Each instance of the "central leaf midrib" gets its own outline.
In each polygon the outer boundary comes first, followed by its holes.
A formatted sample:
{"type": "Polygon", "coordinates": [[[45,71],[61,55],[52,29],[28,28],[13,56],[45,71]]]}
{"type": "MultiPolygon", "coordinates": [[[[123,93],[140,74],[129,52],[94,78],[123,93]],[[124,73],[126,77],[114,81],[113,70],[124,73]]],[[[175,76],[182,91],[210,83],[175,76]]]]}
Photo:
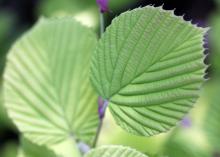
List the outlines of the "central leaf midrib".
{"type": "MultiPolygon", "coordinates": [[[[49,53],[45,53],[47,57],[46,58],[47,61],[45,63],[48,70],[48,71],[50,78],[49,78],[50,80],[49,81],[51,85],[51,87],[55,92],[54,91],[55,95],[55,96],[57,103],[57,105],[61,108],[62,114],[63,115],[59,118],[61,118],[65,121],[68,128],[66,129],[69,129],[64,131],[66,132],[67,130],[67,133],[71,135],[73,134],[72,131],[71,125],[68,120],[66,116],[65,115],[65,110],[58,91],[59,91],[56,86],[55,83],[55,79],[54,81],[53,77],[54,79],[52,70],[51,65],[52,67],[51,59],[49,55],[49,53]]],[[[45,52],[45,50],[43,49],[41,50],[45,52]]]]}

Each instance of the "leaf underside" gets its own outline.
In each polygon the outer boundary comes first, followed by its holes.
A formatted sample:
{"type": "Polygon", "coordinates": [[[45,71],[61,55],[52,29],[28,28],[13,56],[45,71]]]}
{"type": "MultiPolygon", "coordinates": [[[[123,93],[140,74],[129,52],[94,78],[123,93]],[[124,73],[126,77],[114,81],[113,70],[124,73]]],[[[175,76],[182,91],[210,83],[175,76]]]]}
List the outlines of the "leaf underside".
{"type": "Polygon", "coordinates": [[[97,148],[91,151],[87,154],[86,153],[85,157],[147,157],[147,156],[133,149],[127,147],[121,146],[103,146],[99,148],[97,148]]]}
{"type": "Polygon", "coordinates": [[[5,103],[10,116],[18,127],[21,132],[30,140],[38,144],[46,144],[48,145],[60,142],[71,136],[77,140],[81,140],[89,144],[91,143],[95,135],[98,123],[97,104],[96,106],[97,97],[92,88],[88,79],[90,55],[94,49],[97,41],[95,35],[87,28],[77,23],[71,18],[62,18],[60,19],[41,19],[35,27],[16,42],[10,51],[7,59],[7,63],[4,76],[4,91],[5,103]]]}
{"type": "Polygon", "coordinates": [[[206,66],[203,61],[204,57],[203,50],[203,37],[207,30],[196,26],[183,20],[183,18],[175,16],[172,11],[166,11],[159,7],[147,6],[149,7],[140,8],[126,12],[113,20],[112,24],[108,28],[98,43],[96,50],[92,57],[91,74],[91,80],[96,90],[102,97],[110,102],[109,107],[117,123],[125,130],[136,135],[149,136],[164,132],[175,126],[178,121],[182,119],[198,98],[198,92],[204,80],[203,77],[206,66]]]}

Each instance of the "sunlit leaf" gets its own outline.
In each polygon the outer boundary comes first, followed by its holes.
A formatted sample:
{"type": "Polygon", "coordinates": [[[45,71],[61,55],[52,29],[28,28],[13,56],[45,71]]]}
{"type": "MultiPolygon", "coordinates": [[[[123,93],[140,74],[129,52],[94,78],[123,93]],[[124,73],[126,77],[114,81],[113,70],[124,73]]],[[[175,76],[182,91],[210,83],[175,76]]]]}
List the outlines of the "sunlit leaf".
{"type": "Polygon", "coordinates": [[[203,50],[203,37],[206,29],[200,28],[185,21],[180,17],[176,17],[172,11],[166,11],[159,7],[157,8],[149,6],[126,12],[114,19],[111,25],[104,34],[99,42],[92,59],[91,74],[91,79],[95,88],[101,97],[109,101],[109,107],[117,123],[128,132],[138,135],[148,136],[157,134],[168,130],[175,125],[186,114],[196,101],[199,95],[199,90],[204,80],[203,76],[205,68],[203,61],[204,57],[203,50]]]}
{"type": "Polygon", "coordinates": [[[90,83],[88,76],[90,56],[96,44],[96,36],[87,28],[78,23],[72,18],[64,18],[56,19],[42,19],[35,27],[16,42],[10,51],[7,59],[7,63],[4,76],[4,92],[5,104],[10,116],[27,139],[38,144],[44,144],[49,145],[64,141],[69,138],[72,139],[82,141],[88,144],[92,142],[97,129],[98,120],[97,107],[97,98],[92,89],[90,83]]]}
{"type": "Polygon", "coordinates": [[[95,149],[90,151],[89,153],[84,156],[86,157],[147,157],[147,156],[135,150],[128,147],[118,146],[103,146],[99,148],[97,148],[95,149]]]}

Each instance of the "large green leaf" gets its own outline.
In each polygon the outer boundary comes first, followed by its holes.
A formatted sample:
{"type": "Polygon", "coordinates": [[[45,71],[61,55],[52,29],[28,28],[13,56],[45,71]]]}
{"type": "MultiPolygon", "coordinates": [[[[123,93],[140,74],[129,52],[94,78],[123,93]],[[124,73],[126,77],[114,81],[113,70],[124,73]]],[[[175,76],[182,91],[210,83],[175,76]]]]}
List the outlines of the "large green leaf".
{"type": "Polygon", "coordinates": [[[60,142],[70,138],[78,141],[79,140],[91,144],[97,129],[98,120],[97,107],[97,97],[91,88],[88,76],[89,72],[89,64],[91,51],[93,51],[97,41],[95,35],[87,28],[78,23],[72,18],[63,18],[59,19],[42,19],[35,27],[16,42],[10,51],[7,59],[7,63],[4,76],[4,92],[5,104],[9,114],[24,136],[35,143],[48,145],[60,142]]]}
{"type": "Polygon", "coordinates": [[[151,6],[140,8],[126,12],[114,19],[111,25],[104,34],[99,42],[92,59],[91,72],[91,79],[96,90],[102,97],[110,102],[109,107],[117,123],[123,128],[129,132],[138,135],[148,136],[167,131],[179,121],[188,111],[193,105],[197,99],[199,90],[203,81],[205,66],[203,62],[204,57],[203,52],[203,37],[206,29],[200,28],[185,21],[180,17],[176,17],[172,11],[165,11],[160,7],[156,8],[151,6]]]}
{"type": "Polygon", "coordinates": [[[147,157],[147,156],[135,150],[128,147],[120,146],[103,146],[99,148],[97,148],[95,149],[90,151],[89,153],[84,156],[86,157],[147,157]]]}

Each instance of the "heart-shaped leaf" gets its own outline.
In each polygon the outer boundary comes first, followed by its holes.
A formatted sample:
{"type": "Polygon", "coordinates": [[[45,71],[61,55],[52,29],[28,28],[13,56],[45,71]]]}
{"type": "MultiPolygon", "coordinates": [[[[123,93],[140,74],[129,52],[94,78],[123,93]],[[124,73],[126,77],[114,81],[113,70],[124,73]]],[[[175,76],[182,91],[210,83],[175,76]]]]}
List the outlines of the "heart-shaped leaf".
{"type": "Polygon", "coordinates": [[[147,156],[135,150],[128,147],[120,146],[103,146],[99,148],[97,148],[95,149],[90,151],[89,153],[84,156],[86,157],[147,157],[147,156]]]}
{"type": "Polygon", "coordinates": [[[89,64],[91,53],[94,49],[97,42],[96,35],[92,33],[89,29],[79,24],[72,18],[62,18],[58,19],[42,19],[35,27],[16,42],[10,51],[7,59],[7,63],[4,76],[4,92],[5,104],[10,116],[26,138],[38,144],[44,144],[49,145],[64,141],[69,138],[91,144],[97,129],[98,122],[97,103],[97,97],[91,87],[88,76],[89,72],[89,64]]]}
{"type": "Polygon", "coordinates": [[[91,79],[95,88],[101,97],[109,101],[109,107],[117,123],[123,128],[129,132],[138,135],[148,136],[157,134],[168,130],[177,124],[193,105],[197,99],[199,90],[204,80],[203,77],[206,65],[203,62],[204,57],[203,50],[203,37],[207,30],[196,26],[174,15],[173,11],[166,11],[159,7],[147,6],[149,7],[140,8],[126,12],[114,19],[111,25],[104,34],[99,42],[92,59],[91,72],[91,79]]]}

